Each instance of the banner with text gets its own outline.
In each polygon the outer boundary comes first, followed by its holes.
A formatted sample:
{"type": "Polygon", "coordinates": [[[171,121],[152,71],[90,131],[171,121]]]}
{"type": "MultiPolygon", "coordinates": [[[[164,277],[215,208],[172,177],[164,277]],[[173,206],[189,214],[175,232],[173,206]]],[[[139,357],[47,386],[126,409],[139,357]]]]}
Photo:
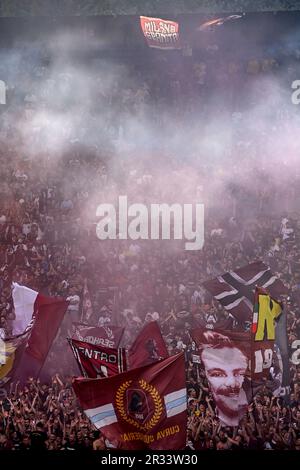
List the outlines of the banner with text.
{"type": "Polygon", "coordinates": [[[166,49],[180,49],[179,26],[177,22],[155,18],[141,16],[140,19],[141,27],[144,35],[147,41],[149,47],[155,48],[166,49]]]}

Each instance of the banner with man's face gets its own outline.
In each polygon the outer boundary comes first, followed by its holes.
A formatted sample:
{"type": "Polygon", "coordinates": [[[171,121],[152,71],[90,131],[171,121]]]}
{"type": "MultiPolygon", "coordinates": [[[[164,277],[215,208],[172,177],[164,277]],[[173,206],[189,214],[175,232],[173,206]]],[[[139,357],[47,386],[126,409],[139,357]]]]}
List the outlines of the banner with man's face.
{"type": "Polygon", "coordinates": [[[204,369],[211,393],[214,399],[218,416],[222,422],[228,426],[237,426],[240,420],[244,415],[247,410],[249,397],[251,395],[250,388],[250,368],[251,344],[249,340],[249,333],[224,332],[208,330],[201,328],[193,330],[192,335],[199,348],[201,365],[204,369]]]}
{"type": "MultiPolygon", "coordinates": [[[[219,418],[228,426],[236,426],[247,410],[247,406],[260,391],[265,387],[276,396],[281,385],[278,371],[280,367],[279,361],[274,348],[274,339],[266,337],[264,327],[269,316],[261,306],[260,317],[255,317],[260,328],[252,326],[252,331],[242,332],[219,330],[208,330],[204,328],[197,328],[192,331],[192,335],[199,349],[200,365],[204,370],[209,386],[215,402],[219,418]],[[274,370],[271,376],[271,366],[274,370]]],[[[279,307],[275,305],[276,312],[272,310],[274,315],[279,312],[279,307]]]]}

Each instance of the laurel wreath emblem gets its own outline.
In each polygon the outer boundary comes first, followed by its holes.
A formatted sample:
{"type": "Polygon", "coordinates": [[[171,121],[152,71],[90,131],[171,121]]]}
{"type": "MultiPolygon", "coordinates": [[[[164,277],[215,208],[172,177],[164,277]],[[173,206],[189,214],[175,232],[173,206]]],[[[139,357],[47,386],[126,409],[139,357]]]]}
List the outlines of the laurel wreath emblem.
{"type": "Polygon", "coordinates": [[[122,419],[129,424],[143,431],[148,431],[152,429],[159,421],[163,411],[163,407],[162,400],[159,393],[155,387],[149,384],[142,379],[138,381],[140,386],[144,391],[149,393],[154,403],[155,409],[152,417],[146,424],[142,425],[129,416],[128,415],[125,409],[125,403],[124,405],[126,391],[130,386],[132,384],[132,380],[127,381],[122,384],[117,391],[115,398],[116,407],[122,419]]]}

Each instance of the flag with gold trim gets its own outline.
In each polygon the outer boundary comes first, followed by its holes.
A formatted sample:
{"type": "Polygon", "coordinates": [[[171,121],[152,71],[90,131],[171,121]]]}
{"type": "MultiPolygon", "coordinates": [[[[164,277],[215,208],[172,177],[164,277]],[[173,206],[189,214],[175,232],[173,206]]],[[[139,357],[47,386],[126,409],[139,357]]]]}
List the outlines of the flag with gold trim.
{"type": "Polygon", "coordinates": [[[181,353],[161,361],[104,379],[90,379],[74,378],[73,383],[73,388],[85,413],[97,429],[101,430],[102,434],[119,449],[130,450],[148,449],[163,450],[179,450],[185,448],[186,440],[187,406],[186,395],[185,370],[184,354],[181,353]]]}

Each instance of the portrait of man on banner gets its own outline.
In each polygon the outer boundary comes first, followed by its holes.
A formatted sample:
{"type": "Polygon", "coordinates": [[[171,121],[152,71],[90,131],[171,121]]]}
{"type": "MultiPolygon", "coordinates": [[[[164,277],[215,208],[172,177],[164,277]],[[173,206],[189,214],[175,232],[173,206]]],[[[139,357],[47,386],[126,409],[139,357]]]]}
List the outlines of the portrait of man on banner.
{"type": "Polygon", "coordinates": [[[215,331],[203,330],[201,335],[194,334],[200,351],[200,357],[210,389],[216,405],[216,412],[220,420],[228,426],[237,426],[247,410],[248,406],[247,392],[249,389],[249,350],[247,342],[238,341],[230,337],[215,331]]]}

